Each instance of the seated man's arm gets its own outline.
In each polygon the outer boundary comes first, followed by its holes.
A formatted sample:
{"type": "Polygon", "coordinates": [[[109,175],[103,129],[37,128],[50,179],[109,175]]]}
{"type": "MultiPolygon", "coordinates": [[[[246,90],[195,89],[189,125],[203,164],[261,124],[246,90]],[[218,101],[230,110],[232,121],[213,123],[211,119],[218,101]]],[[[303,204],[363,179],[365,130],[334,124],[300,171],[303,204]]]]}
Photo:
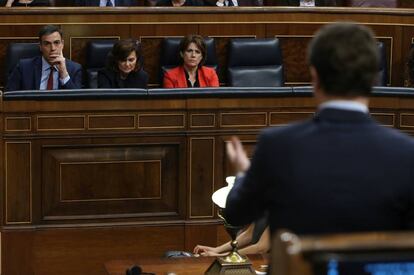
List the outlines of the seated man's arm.
{"type": "Polygon", "coordinates": [[[82,69],[80,65],[76,63],[73,63],[73,69],[72,67],[69,71],[69,74],[70,78],[66,83],[62,84],[62,88],[65,89],[81,89],[82,87],[82,69]]]}

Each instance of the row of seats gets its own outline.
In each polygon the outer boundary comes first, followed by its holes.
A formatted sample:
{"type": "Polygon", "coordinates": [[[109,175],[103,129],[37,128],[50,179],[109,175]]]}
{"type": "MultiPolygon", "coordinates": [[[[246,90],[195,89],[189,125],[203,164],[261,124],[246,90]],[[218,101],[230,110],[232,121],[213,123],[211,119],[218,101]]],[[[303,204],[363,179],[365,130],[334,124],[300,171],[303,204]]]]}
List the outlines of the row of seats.
{"type": "MultiPolygon", "coordinates": [[[[277,38],[266,38],[262,39],[244,38],[230,39],[228,50],[228,60],[227,69],[229,86],[238,87],[279,87],[284,85],[284,71],[283,60],[280,42],[277,38]]],[[[86,88],[97,88],[97,72],[105,66],[107,56],[116,41],[113,40],[98,40],[87,43],[86,51],[86,88]]],[[[166,71],[180,64],[179,49],[179,44],[182,38],[164,38],[161,48],[159,80],[162,83],[163,76],[166,71]]],[[[10,43],[7,50],[6,59],[6,82],[9,75],[20,58],[26,58],[41,54],[37,43],[10,43]]],[[[379,41],[378,45],[381,56],[381,64],[379,74],[378,86],[386,86],[388,79],[388,73],[386,61],[386,53],[384,44],[379,41]]],[[[205,65],[218,70],[218,62],[214,38],[206,38],[207,57],[205,65]]],[[[140,62],[144,62],[141,58],[140,62]]]]}

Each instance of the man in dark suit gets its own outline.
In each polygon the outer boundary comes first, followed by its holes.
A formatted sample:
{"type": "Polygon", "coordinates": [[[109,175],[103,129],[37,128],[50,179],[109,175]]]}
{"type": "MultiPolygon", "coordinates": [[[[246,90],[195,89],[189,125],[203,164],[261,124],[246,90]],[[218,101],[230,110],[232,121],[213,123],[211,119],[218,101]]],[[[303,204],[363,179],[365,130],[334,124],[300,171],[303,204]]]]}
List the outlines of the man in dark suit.
{"type": "Polygon", "coordinates": [[[104,6],[108,7],[119,6],[137,6],[137,1],[141,1],[139,0],[74,0],[74,6],[104,6]]]}
{"type": "Polygon", "coordinates": [[[311,43],[308,54],[314,94],[319,106],[315,116],[307,121],[283,127],[265,130],[260,136],[251,164],[246,156],[238,139],[234,138],[228,145],[228,155],[231,162],[240,173],[246,171],[245,176],[239,177],[228,197],[224,214],[230,224],[238,225],[251,223],[265,211],[269,210],[269,224],[272,232],[282,228],[301,234],[383,230],[397,230],[414,228],[414,140],[399,131],[381,126],[370,117],[367,107],[372,86],[376,77],[379,64],[379,57],[376,42],[371,31],[366,27],[349,23],[338,23],[321,28],[311,43]]]}
{"type": "Polygon", "coordinates": [[[63,52],[64,43],[61,30],[57,26],[47,25],[40,30],[39,35],[39,45],[42,56],[37,56],[33,58],[23,59],[20,60],[10,75],[7,82],[6,91],[25,90],[45,90],[68,89],[81,89],[82,74],[81,65],[67,59],[63,56],[63,52]]]}
{"type": "MultiPolygon", "coordinates": [[[[344,6],[344,0],[315,0],[315,6],[344,6]]],[[[278,6],[300,6],[300,0],[277,0],[278,6]]]]}

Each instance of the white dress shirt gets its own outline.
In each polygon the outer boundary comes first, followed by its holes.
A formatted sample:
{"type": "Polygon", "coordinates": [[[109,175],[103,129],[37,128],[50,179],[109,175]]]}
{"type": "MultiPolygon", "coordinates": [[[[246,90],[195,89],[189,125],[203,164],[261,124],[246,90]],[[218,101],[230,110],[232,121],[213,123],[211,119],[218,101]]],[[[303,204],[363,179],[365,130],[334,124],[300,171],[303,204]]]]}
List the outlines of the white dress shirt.
{"type": "MultiPolygon", "coordinates": [[[[42,57],[42,69],[40,85],[39,90],[46,90],[50,72],[50,64],[45,60],[43,56],[42,57]]],[[[69,74],[65,79],[59,79],[59,75],[58,70],[56,66],[53,66],[55,70],[54,69],[53,78],[53,89],[55,90],[59,89],[58,81],[60,81],[60,84],[63,85],[67,83],[70,79],[70,78],[69,74]]]]}
{"type": "MultiPolygon", "coordinates": [[[[106,7],[107,3],[107,0],[100,0],[100,7],[106,7]]],[[[110,1],[112,4],[112,6],[115,6],[115,0],[110,0],[110,1]]]]}
{"type": "Polygon", "coordinates": [[[233,6],[238,6],[238,4],[237,0],[229,0],[225,0],[224,3],[220,3],[218,0],[216,3],[216,5],[220,7],[225,6],[229,6],[229,1],[231,1],[233,4],[233,6]]]}
{"type": "Polygon", "coordinates": [[[300,6],[303,7],[314,7],[315,5],[315,0],[300,0],[300,6]]]}
{"type": "Polygon", "coordinates": [[[332,108],[350,111],[357,111],[365,113],[368,113],[369,111],[368,107],[364,104],[356,101],[350,100],[331,100],[323,103],[318,106],[318,109],[321,110],[325,108],[332,108]]]}

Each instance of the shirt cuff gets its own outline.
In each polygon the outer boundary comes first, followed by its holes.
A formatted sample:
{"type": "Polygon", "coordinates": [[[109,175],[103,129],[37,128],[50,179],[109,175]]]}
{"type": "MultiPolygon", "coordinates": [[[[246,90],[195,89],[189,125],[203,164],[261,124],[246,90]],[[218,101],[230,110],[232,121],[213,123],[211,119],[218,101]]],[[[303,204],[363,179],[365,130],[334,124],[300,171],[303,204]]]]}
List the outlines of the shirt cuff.
{"type": "Polygon", "coordinates": [[[63,87],[70,79],[70,76],[68,75],[63,79],[59,79],[60,82],[63,87]]]}

